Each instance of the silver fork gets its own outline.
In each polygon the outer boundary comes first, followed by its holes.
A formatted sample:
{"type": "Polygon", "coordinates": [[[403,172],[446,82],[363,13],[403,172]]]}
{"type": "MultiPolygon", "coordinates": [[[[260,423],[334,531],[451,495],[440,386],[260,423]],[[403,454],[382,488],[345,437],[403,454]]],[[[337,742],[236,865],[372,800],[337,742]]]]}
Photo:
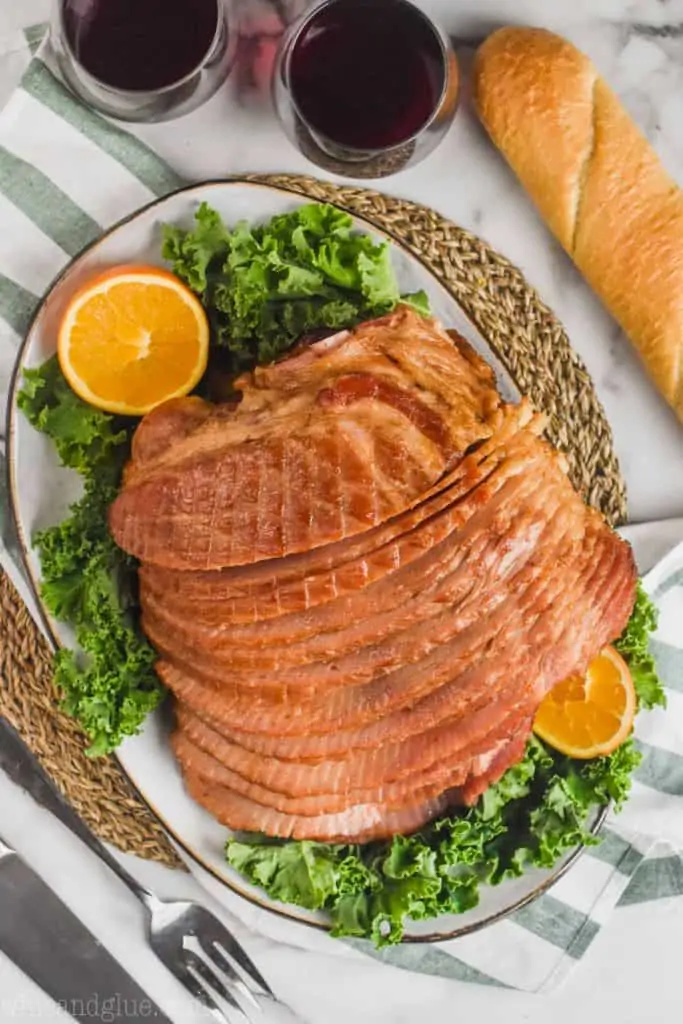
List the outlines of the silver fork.
{"type": "Polygon", "coordinates": [[[141,884],[116,860],[93,834],[88,840],[79,834],[80,838],[105,862],[138,898],[147,911],[147,930],[149,942],[156,955],[189,992],[213,1013],[214,1017],[223,1024],[233,1021],[243,1024],[254,1024],[255,1018],[266,1023],[263,1016],[266,1005],[278,1006],[288,1014],[287,1020],[295,1024],[300,1020],[286,1004],[279,1000],[243,948],[224,924],[203,905],[190,901],[162,900],[141,884]],[[216,997],[225,1001],[231,1009],[224,1012],[216,997]]]}
{"type": "Polygon", "coordinates": [[[139,898],[147,913],[147,931],[150,944],[157,956],[190,993],[212,1012],[216,1020],[224,1024],[267,1024],[266,1010],[275,1010],[281,1024],[305,1024],[286,1004],[277,998],[246,952],[224,924],[203,905],[188,901],[162,900],[138,882],[106,848],[59,792],[33,754],[10,724],[0,715],[0,767],[41,805],[55,816],[117,875],[120,880],[139,898]],[[224,1012],[219,1000],[224,1001],[230,1009],[224,1012]]]}

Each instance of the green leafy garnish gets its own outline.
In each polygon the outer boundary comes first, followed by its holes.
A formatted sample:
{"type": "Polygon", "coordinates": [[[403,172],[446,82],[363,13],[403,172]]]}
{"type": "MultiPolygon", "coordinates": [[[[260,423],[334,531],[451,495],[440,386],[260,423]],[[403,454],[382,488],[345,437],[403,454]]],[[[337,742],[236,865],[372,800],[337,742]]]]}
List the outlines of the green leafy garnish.
{"type": "Polygon", "coordinates": [[[666,696],[657,675],[655,661],[649,650],[649,635],[657,629],[658,611],[639,581],[637,587],[636,602],[628,624],[615,646],[628,663],[633,679],[640,707],[650,709],[657,706],[666,707],[666,696]]]}
{"type": "MultiPolygon", "coordinates": [[[[254,228],[242,222],[229,232],[218,214],[204,202],[196,213],[194,230],[188,231],[167,224],[164,229],[163,255],[172,265],[172,270],[200,296],[212,322],[214,342],[230,351],[234,371],[273,360],[306,333],[324,328],[337,329],[353,326],[365,319],[391,311],[401,298],[392,266],[388,242],[377,244],[368,236],[354,231],[351,215],[328,204],[307,204],[254,228]]],[[[427,296],[422,292],[401,297],[424,314],[429,312],[427,296]]]]}
{"type": "Polygon", "coordinates": [[[84,479],[84,494],[71,508],[69,517],[58,525],[37,533],[33,540],[41,558],[41,593],[46,606],[54,618],[73,626],[82,655],[62,648],[55,657],[55,683],[67,712],[78,719],[90,741],[89,754],[100,755],[114,750],[125,736],[135,734],[164,695],[153,669],[155,654],[137,624],[135,563],[116,546],[108,531],[107,512],[118,491],[122,469],[129,452],[131,429],[123,422],[86,404],[73,393],[54,357],[37,369],[25,371],[24,384],[17,403],[32,424],[52,439],[64,465],[77,471],[84,479]]]}
{"type": "Polygon", "coordinates": [[[77,471],[87,479],[95,477],[112,485],[118,484],[123,460],[127,454],[129,437],[121,422],[85,403],[75,394],[64,377],[55,355],[36,370],[24,370],[22,387],[16,403],[32,425],[53,440],[62,464],[77,471]]]}
{"type": "MultiPolygon", "coordinates": [[[[484,793],[475,806],[432,823],[416,835],[363,845],[336,845],[243,835],[229,840],[226,847],[227,862],[274,899],[330,913],[334,935],[370,938],[378,947],[401,941],[406,918],[416,920],[465,911],[478,904],[480,884],[497,884],[532,867],[548,868],[576,845],[593,845],[601,841],[589,829],[597,811],[611,801],[617,811],[629,795],[632,774],[642,758],[631,738],[610,755],[587,761],[572,760],[531,737],[524,758],[484,793]]],[[[641,708],[664,703],[665,698],[648,651],[649,636],[656,627],[656,609],[639,584],[633,615],[616,645],[632,670],[641,708]]]]}

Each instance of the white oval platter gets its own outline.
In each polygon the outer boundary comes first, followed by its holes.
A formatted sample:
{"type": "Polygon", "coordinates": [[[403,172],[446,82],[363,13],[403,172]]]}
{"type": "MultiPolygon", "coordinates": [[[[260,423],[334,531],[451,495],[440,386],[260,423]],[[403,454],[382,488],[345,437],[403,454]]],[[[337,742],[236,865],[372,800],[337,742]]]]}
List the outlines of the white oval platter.
{"type": "MultiPolygon", "coordinates": [[[[9,404],[8,423],[8,454],[11,498],[23,554],[30,581],[55,644],[74,645],[72,631],[50,618],[39,599],[40,565],[30,540],[36,531],[59,522],[81,491],[78,476],[60,466],[52,443],[28,424],[15,405],[23,369],[36,367],[55,352],[56,327],[66,303],[82,282],[110,266],[131,262],[164,265],[160,255],[161,227],[164,222],[190,227],[196,210],[203,200],[216,208],[230,226],[243,219],[256,224],[308,201],[288,191],[250,182],[224,181],[189,187],[154,203],[115,226],[71,262],[46,295],[21,348],[9,404]]],[[[271,901],[259,890],[252,887],[227,865],[223,854],[227,831],[187,795],[168,743],[169,719],[167,707],[152,715],[140,735],[126,741],[117,753],[121,766],[141,796],[166,829],[191,869],[196,866],[199,879],[210,877],[213,895],[223,894],[234,911],[234,894],[300,923],[325,928],[325,917],[271,901]]],[[[407,925],[406,941],[435,941],[453,938],[499,920],[539,895],[555,882],[581,851],[577,847],[551,870],[534,870],[494,888],[483,886],[479,906],[462,914],[407,925]]],[[[510,401],[520,397],[510,376],[449,292],[427,268],[396,241],[360,218],[353,218],[359,230],[390,240],[393,260],[402,293],[423,288],[428,294],[433,312],[446,327],[458,329],[494,368],[502,395],[510,401]]]]}

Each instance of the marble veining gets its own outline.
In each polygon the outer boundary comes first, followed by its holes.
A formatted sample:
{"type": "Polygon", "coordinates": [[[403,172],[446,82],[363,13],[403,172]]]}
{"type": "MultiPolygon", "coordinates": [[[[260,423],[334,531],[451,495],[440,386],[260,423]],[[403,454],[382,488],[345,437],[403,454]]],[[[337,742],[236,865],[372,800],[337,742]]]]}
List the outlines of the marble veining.
{"type": "Polygon", "coordinates": [[[683,36],[683,24],[675,24],[653,25],[634,22],[630,27],[634,34],[655,38],[678,38],[683,36]]]}

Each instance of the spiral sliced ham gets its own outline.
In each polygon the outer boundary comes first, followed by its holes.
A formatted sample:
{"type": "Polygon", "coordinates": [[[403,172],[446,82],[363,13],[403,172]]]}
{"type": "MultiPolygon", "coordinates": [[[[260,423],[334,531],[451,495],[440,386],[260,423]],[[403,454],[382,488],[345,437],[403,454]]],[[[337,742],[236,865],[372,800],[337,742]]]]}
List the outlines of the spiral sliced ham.
{"type": "Polygon", "coordinates": [[[550,687],[585,666],[602,647],[620,634],[634,605],[635,572],[630,549],[572,489],[563,458],[542,437],[544,422],[526,403],[503,405],[489,368],[462,339],[404,306],[393,314],[295,351],[288,359],[239,378],[240,403],[216,407],[195,398],[175,400],[150,413],[137,430],[123,490],[110,510],[110,528],[117,543],[139,560],[143,628],[159,652],[158,674],[175,698],[177,723],[172,743],[190,794],[227,826],[276,836],[362,842],[416,829],[453,806],[472,803],[523,755],[536,707],[550,687]]]}
{"type": "Polygon", "coordinates": [[[151,412],[137,432],[125,487],[111,508],[110,526],[119,545],[142,561],[166,568],[211,570],[303,552],[362,532],[407,509],[471,447],[491,435],[490,419],[500,404],[490,369],[462,342],[456,347],[449,337],[404,306],[393,314],[318,343],[291,358],[237,379],[243,397],[238,407],[209,406],[198,399],[181,399],[151,412]]]}

